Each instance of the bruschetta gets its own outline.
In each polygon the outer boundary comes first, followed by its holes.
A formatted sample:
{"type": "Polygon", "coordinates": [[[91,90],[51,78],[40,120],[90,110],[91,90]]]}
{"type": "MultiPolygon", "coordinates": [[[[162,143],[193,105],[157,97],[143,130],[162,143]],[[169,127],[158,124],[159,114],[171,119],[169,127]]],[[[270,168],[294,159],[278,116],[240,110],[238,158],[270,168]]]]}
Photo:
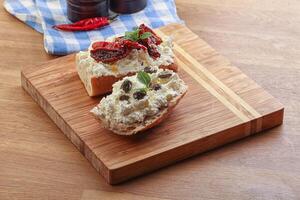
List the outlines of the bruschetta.
{"type": "Polygon", "coordinates": [[[99,104],[91,110],[95,117],[102,122],[105,127],[115,133],[121,135],[132,135],[146,130],[157,125],[165,119],[171,111],[178,103],[186,93],[188,88],[182,79],[180,79],[177,73],[175,73],[171,70],[158,69],[150,73],[142,71],[139,72],[135,75],[129,77],[125,77],[123,80],[116,82],[113,86],[112,94],[102,98],[99,104]]]}
{"type": "Polygon", "coordinates": [[[174,54],[172,48],[173,46],[171,37],[160,38],[149,28],[143,24],[136,29],[130,32],[126,32],[124,36],[112,37],[104,41],[96,41],[92,43],[87,51],[82,51],[76,54],[76,66],[79,76],[83,83],[89,96],[96,96],[111,92],[113,84],[126,76],[133,75],[139,71],[144,70],[150,72],[159,68],[169,69],[177,72],[177,67],[174,54]]]}

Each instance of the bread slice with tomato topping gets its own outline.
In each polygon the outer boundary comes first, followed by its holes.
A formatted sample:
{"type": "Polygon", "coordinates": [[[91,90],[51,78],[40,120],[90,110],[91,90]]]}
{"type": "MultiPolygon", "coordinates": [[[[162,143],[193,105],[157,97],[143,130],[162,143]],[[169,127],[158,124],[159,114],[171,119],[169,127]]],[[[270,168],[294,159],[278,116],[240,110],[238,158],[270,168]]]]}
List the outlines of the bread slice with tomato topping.
{"type": "Polygon", "coordinates": [[[94,115],[106,128],[119,135],[133,135],[153,127],[157,125],[167,118],[170,113],[187,92],[187,86],[182,79],[179,78],[178,74],[170,70],[157,69],[159,70],[151,73],[139,72],[135,75],[129,77],[125,77],[123,80],[116,82],[113,86],[113,90],[111,94],[103,98],[98,105],[91,110],[94,115]]]}
{"type": "Polygon", "coordinates": [[[111,38],[106,41],[96,41],[91,44],[88,51],[82,51],[76,54],[76,67],[80,78],[83,82],[89,96],[96,96],[111,92],[113,84],[119,80],[127,76],[133,75],[139,71],[151,72],[159,69],[160,68],[176,71],[178,70],[175,59],[171,37],[160,38],[149,28],[142,24],[139,28],[131,32],[126,32],[124,36],[111,38]]]}

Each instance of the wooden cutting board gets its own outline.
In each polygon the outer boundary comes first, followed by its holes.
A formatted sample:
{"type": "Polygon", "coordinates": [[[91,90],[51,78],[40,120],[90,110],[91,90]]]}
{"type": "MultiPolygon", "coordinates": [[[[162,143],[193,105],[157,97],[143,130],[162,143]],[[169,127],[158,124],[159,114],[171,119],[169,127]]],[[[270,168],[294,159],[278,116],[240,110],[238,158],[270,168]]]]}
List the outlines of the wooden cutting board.
{"type": "Polygon", "coordinates": [[[105,179],[109,184],[116,184],[131,178],[154,170],[194,155],[220,146],[281,124],[283,119],[283,105],[230,63],[227,59],[221,56],[205,42],[183,25],[173,24],[160,29],[159,34],[173,35],[175,44],[175,51],[180,69],[179,74],[188,85],[189,89],[186,95],[168,118],[160,125],[142,134],[130,137],[116,135],[103,128],[101,123],[97,122],[89,111],[98,103],[101,98],[89,98],[76,72],[74,61],[74,55],[59,58],[38,66],[23,68],[21,78],[23,87],[44,110],[62,131],[105,179]]]}

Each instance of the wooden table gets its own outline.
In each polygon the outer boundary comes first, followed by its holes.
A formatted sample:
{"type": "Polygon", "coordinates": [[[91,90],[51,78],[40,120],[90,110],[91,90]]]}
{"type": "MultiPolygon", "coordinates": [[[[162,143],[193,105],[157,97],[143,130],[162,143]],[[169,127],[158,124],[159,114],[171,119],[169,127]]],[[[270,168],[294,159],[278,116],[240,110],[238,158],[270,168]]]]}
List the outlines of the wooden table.
{"type": "Polygon", "coordinates": [[[285,105],[286,110],[284,125],[267,132],[254,136],[193,158],[153,173],[116,186],[107,185],[104,180],[92,167],[31,98],[20,86],[20,68],[25,65],[35,64],[55,58],[44,53],[42,35],[34,31],[5,12],[3,8],[0,9],[0,111],[0,199],[148,199],[300,199],[300,39],[300,2],[296,0],[252,0],[248,1],[236,0],[177,0],[178,12],[181,17],[191,29],[239,67],[285,105]]]}

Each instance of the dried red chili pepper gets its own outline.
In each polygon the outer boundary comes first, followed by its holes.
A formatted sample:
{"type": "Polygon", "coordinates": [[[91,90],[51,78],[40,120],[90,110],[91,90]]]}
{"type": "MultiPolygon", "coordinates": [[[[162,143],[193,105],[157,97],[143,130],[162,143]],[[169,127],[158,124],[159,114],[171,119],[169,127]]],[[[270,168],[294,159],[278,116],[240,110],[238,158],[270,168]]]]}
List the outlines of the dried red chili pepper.
{"type": "Polygon", "coordinates": [[[94,18],[90,18],[82,20],[79,21],[72,24],[62,24],[53,26],[53,28],[60,30],[67,31],[85,31],[97,29],[109,25],[110,21],[107,17],[96,17],[94,18]]]}

